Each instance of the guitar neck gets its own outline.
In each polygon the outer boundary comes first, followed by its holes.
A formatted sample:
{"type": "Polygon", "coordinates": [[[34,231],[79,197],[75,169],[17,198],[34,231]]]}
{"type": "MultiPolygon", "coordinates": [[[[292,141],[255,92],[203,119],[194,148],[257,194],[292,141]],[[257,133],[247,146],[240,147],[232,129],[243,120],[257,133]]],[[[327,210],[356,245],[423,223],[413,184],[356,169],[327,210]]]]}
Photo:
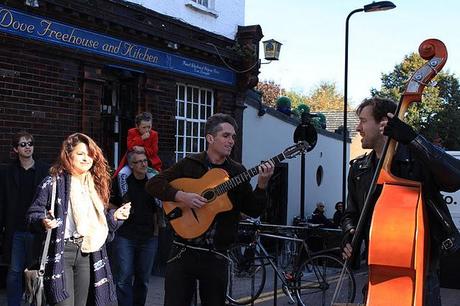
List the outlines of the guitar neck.
{"type": "MultiPolygon", "coordinates": [[[[250,179],[258,174],[259,174],[258,166],[256,166],[246,171],[241,173],[234,177],[215,187],[215,190],[218,196],[225,193],[241,184],[241,183],[249,181],[250,179]]],[[[268,160],[272,161],[275,165],[282,161],[286,158],[284,154],[285,153],[281,153],[276,156],[268,160]]]]}

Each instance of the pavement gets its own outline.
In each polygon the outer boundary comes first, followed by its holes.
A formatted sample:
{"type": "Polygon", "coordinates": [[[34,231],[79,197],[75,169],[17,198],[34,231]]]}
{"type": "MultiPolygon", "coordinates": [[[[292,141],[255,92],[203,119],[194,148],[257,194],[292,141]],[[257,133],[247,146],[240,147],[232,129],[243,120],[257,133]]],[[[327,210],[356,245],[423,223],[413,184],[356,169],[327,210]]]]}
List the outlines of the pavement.
{"type": "MultiPolygon", "coordinates": [[[[146,306],[163,306],[164,282],[164,277],[152,276],[150,280],[146,306]]],[[[275,302],[273,297],[274,293],[273,289],[270,289],[270,282],[270,275],[268,275],[267,282],[267,286],[269,289],[264,290],[261,296],[253,305],[262,306],[292,306],[288,302],[287,297],[284,296],[281,290],[277,290],[278,296],[275,302]]],[[[460,306],[460,290],[441,288],[441,293],[443,302],[442,306],[460,306]]],[[[363,285],[367,278],[367,274],[364,272],[359,272],[355,275],[357,283],[357,288],[362,288],[363,285]]],[[[7,306],[6,297],[6,292],[3,288],[0,292],[0,306],[7,306]]],[[[312,301],[310,306],[317,306],[321,305],[321,301],[312,301]]],[[[359,302],[362,297],[359,293],[360,290],[356,290],[358,291],[356,302],[359,302]]],[[[200,306],[199,301],[196,306],[200,306]]],[[[24,303],[23,305],[28,305],[24,303]]]]}

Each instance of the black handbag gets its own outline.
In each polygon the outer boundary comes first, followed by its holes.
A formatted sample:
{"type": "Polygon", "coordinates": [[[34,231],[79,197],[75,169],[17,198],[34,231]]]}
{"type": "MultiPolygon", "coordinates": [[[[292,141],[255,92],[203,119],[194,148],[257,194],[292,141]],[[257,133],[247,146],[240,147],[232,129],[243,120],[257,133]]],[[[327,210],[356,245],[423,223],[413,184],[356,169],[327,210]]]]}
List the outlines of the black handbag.
{"type": "MultiPolygon", "coordinates": [[[[45,266],[51,235],[51,229],[48,229],[41,258],[39,267],[31,268],[26,268],[24,272],[25,284],[25,295],[27,300],[29,304],[33,304],[36,306],[46,306],[46,300],[44,290],[44,278],[45,266]]],[[[54,208],[56,193],[56,180],[53,176],[52,183],[52,193],[51,197],[50,210],[54,212],[54,208]]]]}

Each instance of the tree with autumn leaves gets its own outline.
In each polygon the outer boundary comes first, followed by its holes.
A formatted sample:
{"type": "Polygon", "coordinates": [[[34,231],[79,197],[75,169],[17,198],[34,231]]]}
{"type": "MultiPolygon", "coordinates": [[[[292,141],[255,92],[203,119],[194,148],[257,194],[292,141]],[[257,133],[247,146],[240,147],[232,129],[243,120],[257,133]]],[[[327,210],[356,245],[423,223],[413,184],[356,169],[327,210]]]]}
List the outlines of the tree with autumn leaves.
{"type": "MultiPolygon", "coordinates": [[[[432,141],[437,138],[441,138],[443,146],[448,150],[460,150],[460,135],[457,130],[460,122],[460,88],[459,81],[456,76],[448,71],[440,71],[433,80],[431,86],[427,86],[423,92],[422,101],[418,103],[412,103],[406,115],[405,121],[411,125],[428,139],[432,141]]],[[[412,54],[405,56],[402,62],[396,65],[391,73],[382,74],[381,80],[382,84],[380,90],[374,89],[371,90],[371,95],[389,98],[398,102],[405,89],[406,83],[415,71],[427,62],[416,53],[412,54]]]]}
{"type": "Polygon", "coordinates": [[[310,107],[310,111],[315,112],[337,110],[343,110],[343,95],[338,92],[335,83],[331,82],[322,82],[307,95],[290,90],[289,92],[273,81],[264,81],[259,83],[256,89],[262,93],[264,104],[276,108],[276,101],[281,96],[287,96],[291,101],[291,107],[294,108],[302,104],[308,105],[310,107]]]}

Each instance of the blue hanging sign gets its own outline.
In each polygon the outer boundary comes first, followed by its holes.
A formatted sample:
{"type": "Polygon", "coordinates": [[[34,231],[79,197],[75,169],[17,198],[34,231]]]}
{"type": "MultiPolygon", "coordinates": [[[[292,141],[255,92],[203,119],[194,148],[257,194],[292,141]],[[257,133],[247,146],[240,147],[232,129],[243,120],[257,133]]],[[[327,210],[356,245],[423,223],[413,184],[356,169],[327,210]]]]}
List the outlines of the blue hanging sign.
{"type": "Polygon", "coordinates": [[[100,34],[75,27],[48,19],[26,14],[0,5],[0,31],[34,40],[38,40],[105,56],[107,56],[148,66],[168,71],[185,74],[208,80],[231,85],[235,85],[235,73],[228,69],[212,65],[202,62],[171,54],[131,42],[100,34]]]}

